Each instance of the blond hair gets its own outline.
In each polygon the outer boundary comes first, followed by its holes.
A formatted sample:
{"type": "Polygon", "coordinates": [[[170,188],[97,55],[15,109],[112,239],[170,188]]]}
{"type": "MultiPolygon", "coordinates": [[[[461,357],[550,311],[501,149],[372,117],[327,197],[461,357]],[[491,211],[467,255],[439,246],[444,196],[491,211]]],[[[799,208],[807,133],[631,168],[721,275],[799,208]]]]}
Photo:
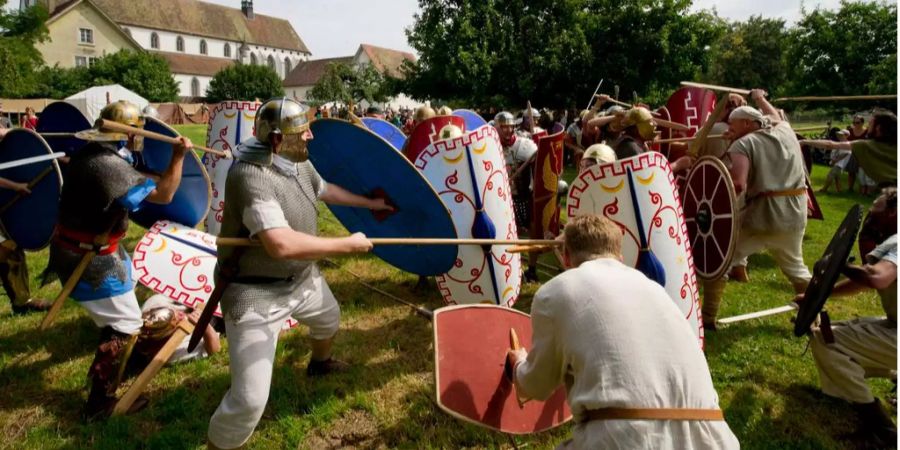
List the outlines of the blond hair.
{"type": "Polygon", "coordinates": [[[586,261],[603,257],[620,258],[623,232],[620,227],[607,218],[596,215],[586,215],[577,217],[567,223],[564,230],[565,247],[570,257],[576,265],[586,261]]]}

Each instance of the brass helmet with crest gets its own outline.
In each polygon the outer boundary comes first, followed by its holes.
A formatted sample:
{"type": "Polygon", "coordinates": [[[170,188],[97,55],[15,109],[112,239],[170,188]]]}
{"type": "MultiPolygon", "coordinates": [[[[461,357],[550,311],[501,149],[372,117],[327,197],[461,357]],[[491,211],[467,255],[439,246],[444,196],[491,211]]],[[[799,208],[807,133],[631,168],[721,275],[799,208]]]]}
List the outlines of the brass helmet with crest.
{"type": "Polygon", "coordinates": [[[101,128],[101,120],[105,120],[122,124],[138,128],[143,128],[145,123],[145,118],[138,106],[125,100],[120,100],[107,105],[100,111],[100,116],[93,128],[76,133],[77,138],[87,141],[124,141],[128,140],[128,134],[117,131],[105,130],[101,128]]]}
{"type": "Polygon", "coordinates": [[[270,99],[260,106],[256,114],[255,123],[255,130],[257,138],[261,141],[268,142],[269,135],[273,133],[286,136],[290,135],[301,134],[309,129],[310,124],[309,115],[309,107],[287,97],[270,99]]]}
{"type": "Polygon", "coordinates": [[[653,119],[651,112],[645,108],[641,107],[635,107],[629,110],[628,110],[622,122],[623,128],[627,128],[632,126],[636,126],[639,136],[645,140],[652,140],[656,134],[656,125],[653,119]]]}

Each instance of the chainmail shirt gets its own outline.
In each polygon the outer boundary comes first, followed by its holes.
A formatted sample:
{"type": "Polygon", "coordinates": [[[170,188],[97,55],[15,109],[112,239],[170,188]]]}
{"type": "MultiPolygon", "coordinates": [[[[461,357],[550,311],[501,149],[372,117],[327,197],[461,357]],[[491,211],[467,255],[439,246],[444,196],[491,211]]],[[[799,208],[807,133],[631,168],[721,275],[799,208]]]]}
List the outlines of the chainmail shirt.
{"type": "MultiPolygon", "coordinates": [[[[311,235],[316,235],[318,214],[316,203],[326,184],[308,161],[297,164],[295,173],[289,173],[272,164],[259,164],[238,159],[230,169],[226,183],[226,196],[220,237],[248,237],[269,229],[288,228],[311,235]]],[[[246,248],[239,259],[237,278],[255,277],[290,279],[285,281],[255,284],[232,283],[223,294],[221,304],[224,314],[236,321],[250,310],[265,316],[272,307],[286,306],[292,292],[310,275],[314,262],[271,258],[262,246],[246,248]]],[[[218,254],[218,265],[225,264],[235,248],[221,247],[218,254]]]]}

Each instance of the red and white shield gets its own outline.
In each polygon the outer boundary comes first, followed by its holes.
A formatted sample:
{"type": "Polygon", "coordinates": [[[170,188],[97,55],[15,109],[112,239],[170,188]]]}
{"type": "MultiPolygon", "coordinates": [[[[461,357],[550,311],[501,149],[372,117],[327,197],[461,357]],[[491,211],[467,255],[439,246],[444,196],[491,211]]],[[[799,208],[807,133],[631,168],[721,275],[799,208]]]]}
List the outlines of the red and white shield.
{"type": "Polygon", "coordinates": [[[534,167],[533,200],[534,201],[532,222],[530,230],[532,239],[544,239],[545,232],[550,231],[555,237],[560,231],[559,215],[560,211],[557,195],[560,177],[563,169],[563,150],[566,133],[561,132],[553,135],[543,137],[539,139],[538,148],[534,167]]]}
{"type": "MultiPolygon", "coordinates": [[[[207,133],[207,147],[214,149],[231,152],[243,141],[253,136],[255,115],[260,103],[256,102],[249,102],[228,101],[217,104],[211,111],[207,133]]],[[[203,158],[203,162],[210,177],[212,200],[209,213],[206,219],[206,230],[217,236],[221,227],[225,195],[225,184],[228,172],[233,160],[212,154],[206,153],[203,158]]]]}
{"type": "Polygon", "coordinates": [[[661,153],[650,152],[611,163],[594,166],[583,172],[574,180],[569,192],[567,210],[569,218],[587,214],[594,214],[608,218],[621,227],[623,231],[622,250],[625,264],[636,267],[640,248],[641,234],[645,237],[650,251],[661,263],[665,271],[665,282],[663,286],[670,297],[681,310],[702,344],[703,332],[695,271],[689,238],[676,185],[667,160],[661,153]],[[630,190],[630,183],[634,184],[638,206],[634,204],[630,190]],[[635,210],[639,211],[644,230],[639,229],[635,210]],[[628,168],[632,174],[633,180],[628,180],[628,168]]]}
{"type": "MultiPolygon", "coordinates": [[[[433,187],[450,212],[459,238],[481,238],[473,228],[478,220],[486,219],[492,222],[497,239],[516,239],[517,233],[507,175],[497,132],[493,127],[486,125],[457,138],[435,142],[424,149],[413,162],[433,187]]],[[[437,283],[445,302],[449,304],[488,303],[511,306],[518,297],[521,279],[520,255],[506,252],[507,246],[495,246],[485,248],[474,246],[460,246],[457,259],[450,271],[437,277],[437,283]]]]}
{"type": "Polygon", "coordinates": [[[729,269],[739,232],[738,207],[737,199],[729,171],[716,156],[705,156],[698,159],[692,168],[684,184],[683,210],[695,263],[696,274],[703,280],[717,280],[729,269]]]}
{"type": "Polygon", "coordinates": [[[527,434],[548,430],[571,420],[572,414],[567,403],[565,390],[562,386],[545,401],[530,401],[520,406],[511,382],[504,372],[509,342],[510,329],[514,329],[523,348],[531,349],[532,331],[530,316],[514,309],[489,305],[462,305],[437,309],[433,315],[435,366],[435,383],[437,404],[444,411],[458,419],[501,432],[513,434],[527,434]]]}
{"type": "Polygon", "coordinates": [[[457,127],[461,130],[465,131],[465,121],[462,117],[454,116],[438,116],[426,120],[416,125],[412,132],[407,139],[404,147],[403,152],[407,159],[414,163],[422,152],[429,146],[440,139],[440,132],[445,126],[452,125],[457,127]]]}
{"type": "MultiPolygon", "coordinates": [[[[166,221],[159,221],[154,224],[137,244],[133,253],[133,264],[134,274],[140,284],[181,304],[196,309],[208,300],[214,288],[214,274],[217,258],[216,236],[177,223],[166,221]]],[[[285,322],[284,328],[290,328],[299,324],[292,319],[285,322]]],[[[221,317],[221,310],[216,310],[215,314],[221,317]]]]}

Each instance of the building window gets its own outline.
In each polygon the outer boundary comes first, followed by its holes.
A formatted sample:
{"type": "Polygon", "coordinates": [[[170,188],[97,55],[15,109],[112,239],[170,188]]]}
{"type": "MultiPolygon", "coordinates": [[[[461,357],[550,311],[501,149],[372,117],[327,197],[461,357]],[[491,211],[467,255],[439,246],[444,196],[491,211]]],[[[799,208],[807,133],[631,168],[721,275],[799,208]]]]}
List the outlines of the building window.
{"type": "Polygon", "coordinates": [[[191,83],[191,96],[194,97],[200,97],[200,83],[198,79],[199,78],[193,77],[191,83]]]}
{"type": "Polygon", "coordinates": [[[284,64],[285,76],[286,76],[290,73],[292,68],[291,66],[291,62],[289,58],[285,58],[284,60],[284,64]]]}
{"type": "Polygon", "coordinates": [[[150,45],[152,49],[159,49],[159,36],[154,31],[151,35],[150,41],[150,45]]]}
{"type": "Polygon", "coordinates": [[[85,28],[79,28],[79,42],[81,43],[90,44],[94,44],[93,34],[93,30],[85,28]]]}
{"type": "Polygon", "coordinates": [[[184,52],[184,39],[180,36],[178,36],[176,40],[176,50],[179,52],[184,52]]]}
{"type": "Polygon", "coordinates": [[[277,72],[276,67],[275,60],[273,56],[271,55],[269,55],[267,59],[267,63],[268,67],[277,72]]]}
{"type": "Polygon", "coordinates": [[[251,53],[250,58],[251,65],[256,65],[259,63],[255,54],[251,53]]]}
{"type": "Polygon", "coordinates": [[[200,43],[200,53],[204,55],[207,55],[208,51],[207,43],[205,40],[201,40],[200,43]]]}
{"type": "Polygon", "coordinates": [[[88,63],[87,57],[83,56],[75,56],[75,63],[76,67],[87,67],[88,63]]]}
{"type": "Polygon", "coordinates": [[[231,48],[229,44],[227,43],[224,44],[223,55],[224,57],[229,58],[231,57],[231,48]]]}

